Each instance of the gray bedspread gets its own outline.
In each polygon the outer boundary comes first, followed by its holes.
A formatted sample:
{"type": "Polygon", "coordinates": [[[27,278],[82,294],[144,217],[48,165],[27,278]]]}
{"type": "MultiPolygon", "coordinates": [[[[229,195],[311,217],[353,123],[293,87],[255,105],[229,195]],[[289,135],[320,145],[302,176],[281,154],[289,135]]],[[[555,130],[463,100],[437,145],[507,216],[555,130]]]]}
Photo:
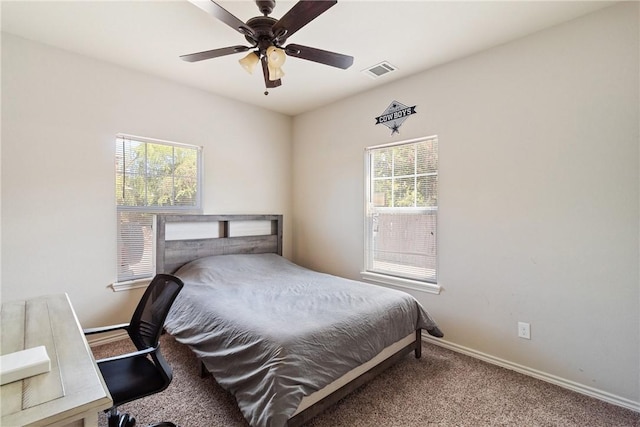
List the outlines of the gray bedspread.
{"type": "Polygon", "coordinates": [[[443,336],[436,324],[413,297],[403,292],[312,271],[299,266],[275,254],[225,255],[202,258],[185,265],[176,273],[185,283],[168,316],[164,328],[179,341],[191,347],[220,385],[233,394],[246,420],[254,427],[270,427],[283,426],[296,410],[302,398],[322,388],[355,367],[369,360],[383,349],[421,327],[435,336],[443,336]]]}

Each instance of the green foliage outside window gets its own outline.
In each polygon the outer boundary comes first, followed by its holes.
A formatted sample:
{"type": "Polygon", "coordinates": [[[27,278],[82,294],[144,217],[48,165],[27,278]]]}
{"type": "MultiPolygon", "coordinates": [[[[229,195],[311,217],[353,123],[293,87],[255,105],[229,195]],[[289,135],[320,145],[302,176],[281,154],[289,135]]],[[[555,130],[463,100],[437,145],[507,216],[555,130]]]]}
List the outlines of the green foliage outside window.
{"type": "Polygon", "coordinates": [[[189,147],[139,141],[118,137],[116,155],[116,198],[118,206],[137,207],[166,207],[179,206],[183,207],[198,206],[198,149],[189,147]]]}
{"type": "Polygon", "coordinates": [[[415,144],[393,146],[373,151],[372,169],[373,181],[373,195],[372,200],[375,207],[383,207],[398,208],[432,207],[437,206],[437,171],[438,165],[436,140],[428,140],[415,144]]]}

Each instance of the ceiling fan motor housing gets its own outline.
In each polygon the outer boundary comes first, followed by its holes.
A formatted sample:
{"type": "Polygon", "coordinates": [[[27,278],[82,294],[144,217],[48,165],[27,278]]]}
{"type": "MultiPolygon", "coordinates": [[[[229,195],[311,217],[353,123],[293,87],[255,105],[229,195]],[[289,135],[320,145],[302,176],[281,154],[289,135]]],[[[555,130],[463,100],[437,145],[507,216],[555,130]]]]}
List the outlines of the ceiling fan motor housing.
{"type": "Polygon", "coordinates": [[[252,44],[257,44],[261,52],[269,46],[275,44],[276,38],[272,30],[273,27],[277,20],[270,17],[265,16],[263,17],[254,17],[247,21],[246,25],[254,31],[256,38],[254,39],[247,35],[244,37],[252,44]]]}

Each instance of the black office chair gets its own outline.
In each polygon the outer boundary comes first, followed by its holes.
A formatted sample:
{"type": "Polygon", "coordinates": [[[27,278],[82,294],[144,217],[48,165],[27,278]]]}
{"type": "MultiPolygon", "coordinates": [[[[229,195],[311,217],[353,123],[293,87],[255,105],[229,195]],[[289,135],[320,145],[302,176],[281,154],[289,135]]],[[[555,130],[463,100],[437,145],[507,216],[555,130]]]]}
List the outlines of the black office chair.
{"type": "MultiPolygon", "coordinates": [[[[167,388],[172,379],[172,370],[163,357],[159,348],[159,339],[163,330],[164,322],[172,304],[183,286],[183,282],[175,276],[164,274],[159,274],[154,277],[137,306],[130,323],[104,327],[90,328],[83,330],[86,335],[123,329],[127,331],[131,340],[138,351],[96,361],[113,400],[113,405],[108,411],[108,427],[135,427],[135,418],[118,412],[117,407],[128,402],[160,392],[167,388]]],[[[162,422],[152,427],[177,427],[171,422],[162,422]]]]}

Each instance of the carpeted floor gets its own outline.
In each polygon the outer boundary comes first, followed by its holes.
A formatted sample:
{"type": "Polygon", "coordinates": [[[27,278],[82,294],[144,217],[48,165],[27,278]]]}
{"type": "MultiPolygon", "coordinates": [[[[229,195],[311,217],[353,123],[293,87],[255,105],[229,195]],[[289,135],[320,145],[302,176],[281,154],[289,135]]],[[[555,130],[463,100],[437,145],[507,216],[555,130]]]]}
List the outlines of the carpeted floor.
{"type": "MultiPolygon", "coordinates": [[[[421,359],[415,359],[412,354],[308,423],[308,427],[407,427],[430,426],[506,426],[618,427],[629,426],[640,427],[640,414],[463,355],[425,343],[421,359]]],[[[178,343],[168,334],[161,339],[162,353],[174,369],[174,379],[168,389],[161,393],[122,406],[121,410],[135,416],[140,427],[159,421],[172,421],[182,427],[224,427],[247,426],[232,397],[211,378],[200,378],[198,361],[188,348],[178,343]]],[[[96,359],[131,350],[126,340],[93,348],[96,359]]],[[[100,414],[99,427],[106,427],[106,416],[100,414]]]]}

